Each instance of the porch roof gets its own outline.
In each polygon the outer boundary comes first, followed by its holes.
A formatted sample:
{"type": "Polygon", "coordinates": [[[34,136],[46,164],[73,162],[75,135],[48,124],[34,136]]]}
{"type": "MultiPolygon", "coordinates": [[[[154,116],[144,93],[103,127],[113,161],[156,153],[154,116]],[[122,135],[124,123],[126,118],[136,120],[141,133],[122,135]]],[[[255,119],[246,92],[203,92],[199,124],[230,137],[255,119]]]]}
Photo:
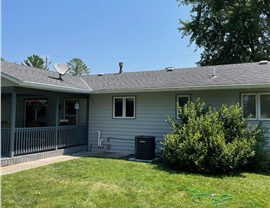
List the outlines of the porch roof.
{"type": "Polygon", "coordinates": [[[53,72],[34,68],[7,62],[1,61],[1,77],[2,77],[22,87],[32,88],[45,90],[65,92],[82,93],[91,93],[92,90],[85,82],[81,77],[66,75],[61,79],[63,80],[58,79],[58,73],[53,72]]]}

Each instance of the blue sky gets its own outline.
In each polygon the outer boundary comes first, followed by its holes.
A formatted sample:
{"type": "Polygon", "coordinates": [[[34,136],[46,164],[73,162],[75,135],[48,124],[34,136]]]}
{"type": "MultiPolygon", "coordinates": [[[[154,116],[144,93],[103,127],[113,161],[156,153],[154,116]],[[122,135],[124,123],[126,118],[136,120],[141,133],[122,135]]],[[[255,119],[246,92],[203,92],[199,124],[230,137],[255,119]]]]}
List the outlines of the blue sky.
{"type": "Polygon", "coordinates": [[[47,54],[52,63],[50,69],[53,70],[53,63],[65,63],[73,58],[81,58],[87,65],[90,69],[92,74],[103,73],[112,73],[118,71],[118,64],[120,61],[124,62],[124,72],[148,70],[162,69],[168,66],[179,67],[191,67],[196,66],[195,62],[199,60],[201,51],[193,52],[197,48],[193,45],[189,47],[189,37],[182,39],[181,34],[178,30],[179,24],[179,18],[189,20],[190,8],[182,6],[179,8],[176,0],[147,0],[143,1],[127,0],[15,0],[2,0],[2,22],[1,33],[2,37],[1,56],[11,62],[21,63],[28,56],[36,54],[44,58],[47,54]]]}

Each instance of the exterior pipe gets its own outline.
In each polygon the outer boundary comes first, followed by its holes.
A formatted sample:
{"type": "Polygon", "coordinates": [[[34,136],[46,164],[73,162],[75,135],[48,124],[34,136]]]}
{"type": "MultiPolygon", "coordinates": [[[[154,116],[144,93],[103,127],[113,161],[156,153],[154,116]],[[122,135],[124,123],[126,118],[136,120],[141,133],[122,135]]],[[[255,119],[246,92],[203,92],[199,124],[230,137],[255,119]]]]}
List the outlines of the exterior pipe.
{"type": "Polygon", "coordinates": [[[103,147],[103,139],[101,139],[101,132],[99,129],[97,132],[98,146],[99,147],[103,147]]]}

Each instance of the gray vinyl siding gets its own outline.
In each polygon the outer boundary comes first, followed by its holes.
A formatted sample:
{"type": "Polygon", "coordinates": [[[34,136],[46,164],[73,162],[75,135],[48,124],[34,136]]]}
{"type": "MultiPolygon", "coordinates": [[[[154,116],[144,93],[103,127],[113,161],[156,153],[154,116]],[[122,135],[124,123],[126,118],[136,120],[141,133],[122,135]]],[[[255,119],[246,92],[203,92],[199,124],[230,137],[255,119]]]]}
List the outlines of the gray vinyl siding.
{"type": "Polygon", "coordinates": [[[78,103],[79,103],[80,108],[78,112],[78,123],[81,124],[86,124],[87,122],[87,99],[79,99],[78,103]]]}
{"type": "Polygon", "coordinates": [[[101,131],[101,138],[106,141],[108,137],[126,139],[119,142],[116,140],[116,144],[112,144],[110,151],[114,152],[133,153],[134,151],[134,137],[140,135],[151,135],[156,136],[156,140],[163,140],[164,134],[171,130],[170,126],[166,123],[167,115],[170,114],[174,116],[174,102],[175,98],[173,93],[162,93],[163,99],[162,99],[154,93],[138,93],[140,94],[110,95],[95,95],[91,96],[90,103],[89,133],[89,144],[92,146],[93,150],[97,150],[97,130],[101,131]],[[112,102],[113,96],[135,96],[136,110],[136,119],[130,119],[112,118],[112,102]]]}
{"type": "MultiPolygon", "coordinates": [[[[191,95],[191,100],[194,101],[199,98],[206,103],[218,108],[223,104],[230,105],[240,102],[240,93],[245,92],[253,92],[250,90],[207,90],[209,91],[163,92],[131,93],[127,94],[107,94],[91,95],[89,101],[89,148],[93,151],[102,151],[102,148],[97,148],[97,131],[101,131],[101,138],[106,142],[109,137],[113,138],[110,143],[111,146],[109,150],[104,150],[109,152],[130,153],[134,153],[135,136],[142,135],[148,135],[155,136],[158,142],[164,140],[164,135],[171,132],[171,128],[166,121],[169,114],[174,119],[176,115],[175,108],[177,95],[191,95]],[[136,96],[136,119],[112,119],[113,105],[113,96],[136,96]]],[[[262,121],[264,126],[269,127],[270,121],[262,121]]],[[[263,89],[261,90],[256,90],[256,92],[269,91],[268,89],[263,89]]],[[[270,137],[270,132],[268,129],[266,136],[270,137]]],[[[259,121],[254,121],[250,124],[257,124],[259,121]]],[[[270,140],[269,142],[268,148],[270,148],[270,140]]],[[[158,145],[159,148],[162,145],[158,145]]]]}
{"type": "Polygon", "coordinates": [[[16,86],[17,84],[8,80],[5,78],[1,77],[1,87],[7,87],[12,86],[16,86]]]}
{"type": "MultiPolygon", "coordinates": [[[[266,147],[270,152],[270,120],[266,121],[267,120],[262,120],[264,121],[261,121],[263,126],[266,127],[266,131],[267,130],[265,135],[268,139],[268,143],[266,147]]],[[[255,120],[251,120],[250,122],[249,120],[249,123],[251,127],[257,125],[259,122],[255,120]]]]}

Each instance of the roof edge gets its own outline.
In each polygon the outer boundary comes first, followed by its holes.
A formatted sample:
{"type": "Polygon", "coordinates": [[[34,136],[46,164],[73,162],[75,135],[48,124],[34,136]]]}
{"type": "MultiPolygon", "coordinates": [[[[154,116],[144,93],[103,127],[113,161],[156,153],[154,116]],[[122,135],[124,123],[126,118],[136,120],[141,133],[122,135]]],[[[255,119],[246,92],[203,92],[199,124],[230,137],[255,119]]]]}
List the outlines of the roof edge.
{"type": "Polygon", "coordinates": [[[24,81],[19,85],[21,86],[30,88],[34,88],[36,89],[38,88],[44,90],[59,91],[63,92],[80,93],[85,93],[90,94],[93,92],[90,90],[86,90],[79,88],[75,88],[64,86],[60,86],[48,84],[38,83],[36,82],[24,81]]]}
{"type": "Polygon", "coordinates": [[[62,88],[62,86],[47,84],[35,82],[25,81],[20,80],[6,74],[7,73],[1,72],[1,76],[4,78],[8,79],[8,80],[17,84],[22,87],[32,88],[44,90],[59,91],[63,92],[80,93],[84,93],[91,94],[93,90],[88,86],[89,90],[85,90],[80,88],[75,88],[63,86],[62,88]]]}
{"type": "Polygon", "coordinates": [[[11,76],[3,72],[1,72],[1,77],[5,78],[10,81],[20,85],[22,82],[22,81],[11,76]]]}
{"type": "Polygon", "coordinates": [[[202,90],[212,90],[239,89],[251,89],[266,88],[270,88],[270,83],[258,83],[254,84],[247,84],[227,85],[222,85],[202,86],[196,86],[178,87],[172,88],[174,87],[168,88],[154,88],[134,89],[130,89],[124,90],[126,89],[106,90],[93,90],[92,94],[101,94],[118,93],[122,93],[149,92],[157,92],[176,91],[184,91],[191,90],[189,91],[202,90]]]}

